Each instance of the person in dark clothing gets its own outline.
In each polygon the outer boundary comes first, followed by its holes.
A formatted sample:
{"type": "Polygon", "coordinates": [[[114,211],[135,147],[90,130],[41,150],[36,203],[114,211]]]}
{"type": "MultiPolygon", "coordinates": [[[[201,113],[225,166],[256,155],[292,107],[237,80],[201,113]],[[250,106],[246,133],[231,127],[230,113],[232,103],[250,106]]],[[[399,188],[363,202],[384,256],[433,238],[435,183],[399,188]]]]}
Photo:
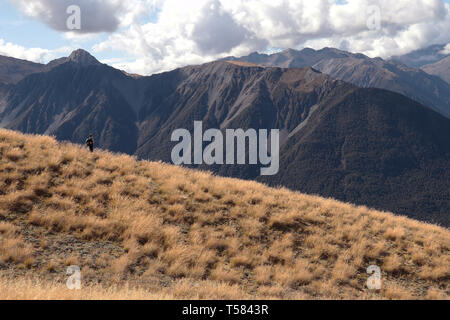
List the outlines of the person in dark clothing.
{"type": "Polygon", "coordinates": [[[93,153],[94,147],[94,139],[92,134],[91,133],[85,143],[88,147],[91,153],[92,151],[93,153]]]}

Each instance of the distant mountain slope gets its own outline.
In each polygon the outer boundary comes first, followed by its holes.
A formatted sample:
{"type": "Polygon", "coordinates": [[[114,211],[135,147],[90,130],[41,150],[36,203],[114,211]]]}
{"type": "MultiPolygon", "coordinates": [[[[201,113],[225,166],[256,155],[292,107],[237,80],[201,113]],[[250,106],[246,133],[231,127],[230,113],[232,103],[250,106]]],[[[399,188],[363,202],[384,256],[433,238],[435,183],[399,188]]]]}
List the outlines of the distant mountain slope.
{"type": "Polygon", "coordinates": [[[416,50],[404,55],[391,57],[391,59],[397,61],[406,65],[410,67],[416,68],[420,68],[426,65],[435,63],[449,56],[449,53],[444,53],[444,50],[447,44],[437,44],[433,45],[417,50],[416,50]]]}
{"type": "Polygon", "coordinates": [[[45,65],[31,62],[29,61],[12,58],[13,57],[0,56],[0,83],[7,84],[12,84],[18,82],[30,74],[43,71],[45,69],[45,65]]]}
{"type": "Polygon", "coordinates": [[[450,83],[450,56],[449,56],[435,63],[426,65],[422,67],[423,68],[421,69],[430,74],[438,76],[444,80],[448,83],[450,83]]]}
{"type": "Polygon", "coordinates": [[[88,56],[76,61],[66,61],[47,72],[30,75],[16,85],[8,87],[6,97],[0,101],[0,126],[24,132],[56,135],[58,139],[81,143],[90,132],[94,133],[98,147],[133,154],[145,159],[171,161],[171,151],[176,143],[170,141],[172,131],[182,128],[192,132],[194,120],[203,121],[204,128],[237,129],[281,129],[281,148],[280,171],[278,175],[262,179],[259,175],[259,166],[199,166],[222,175],[250,179],[260,179],[270,184],[282,184],[303,192],[315,193],[370,206],[449,226],[450,198],[450,180],[448,167],[450,131],[450,120],[408,98],[385,90],[363,89],[331,77],[311,68],[282,68],[239,65],[222,61],[187,67],[148,77],[130,77],[120,71],[101,64],[82,63],[93,60],[88,56]]]}
{"type": "MultiPolygon", "coordinates": [[[[222,299],[449,299],[450,230],[390,214],[290,191],[284,188],[271,188],[255,182],[217,177],[205,172],[190,170],[160,163],[138,162],[134,157],[102,151],[91,153],[84,149],[43,136],[27,136],[0,128],[0,298],[42,299],[133,298],[222,299]],[[82,290],[68,290],[60,277],[66,273],[67,265],[79,265],[82,272],[82,290]],[[381,270],[380,290],[370,290],[367,286],[369,265],[377,265],[381,270]]],[[[363,96],[363,90],[352,95],[352,100],[363,96]]],[[[374,108],[371,117],[384,115],[374,108]]],[[[346,107],[342,104],[335,113],[342,113],[346,107]]],[[[337,126],[344,125],[345,119],[339,119],[337,126]]],[[[384,93],[377,90],[381,99],[384,93]]]]}
{"type": "Polygon", "coordinates": [[[177,128],[192,129],[194,120],[202,120],[206,128],[278,128],[288,132],[292,131],[306,119],[314,106],[327,97],[355,89],[352,85],[340,81],[336,81],[327,76],[309,68],[297,69],[264,68],[258,67],[243,67],[225,62],[214,62],[198,66],[188,67],[150,78],[148,90],[149,94],[140,113],[142,131],[137,152],[138,156],[170,161],[170,145],[165,143],[173,130],[177,128]],[[160,91],[158,87],[164,87],[166,91],[160,91]]]}
{"type": "Polygon", "coordinates": [[[380,58],[373,59],[361,54],[355,54],[331,48],[326,48],[317,51],[309,48],[299,51],[291,49],[270,55],[254,53],[240,58],[228,57],[224,60],[246,61],[253,63],[268,66],[288,68],[311,67],[329,75],[336,79],[342,80],[366,88],[378,88],[390,90],[407,96],[437,111],[450,118],[450,84],[439,78],[428,74],[419,69],[411,68],[394,61],[385,61],[380,58]]]}

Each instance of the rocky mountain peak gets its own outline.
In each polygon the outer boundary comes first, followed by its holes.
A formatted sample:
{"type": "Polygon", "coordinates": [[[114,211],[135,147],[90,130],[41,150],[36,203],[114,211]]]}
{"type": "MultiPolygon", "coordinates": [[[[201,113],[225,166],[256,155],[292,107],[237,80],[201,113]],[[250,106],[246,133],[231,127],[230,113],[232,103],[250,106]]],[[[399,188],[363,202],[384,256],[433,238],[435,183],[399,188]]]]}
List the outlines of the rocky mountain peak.
{"type": "Polygon", "coordinates": [[[78,50],[73,51],[69,57],[68,56],[68,60],[74,62],[84,65],[99,65],[100,63],[99,61],[88,52],[82,49],[78,49],[78,50]]]}

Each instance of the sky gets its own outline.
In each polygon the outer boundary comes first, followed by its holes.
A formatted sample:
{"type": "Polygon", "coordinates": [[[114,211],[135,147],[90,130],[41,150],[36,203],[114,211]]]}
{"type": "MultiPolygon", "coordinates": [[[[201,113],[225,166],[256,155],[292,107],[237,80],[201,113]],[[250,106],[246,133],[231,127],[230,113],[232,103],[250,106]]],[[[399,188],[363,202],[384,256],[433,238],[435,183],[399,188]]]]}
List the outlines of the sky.
{"type": "Polygon", "coordinates": [[[360,52],[372,57],[388,58],[393,55],[400,55],[434,44],[448,44],[450,40],[450,0],[218,0],[0,0],[0,54],[42,63],[70,54],[74,50],[80,48],[87,50],[102,62],[132,73],[147,75],[170,70],[186,65],[203,63],[228,56],[243,56],[255,51],[269,53],[289,48],[300,49],[307,47],[318,49],[325,47],[333,47],[353,52],[360,52]],[[79,9],[79,13],[73,9],[74,4],[79,9]]]}

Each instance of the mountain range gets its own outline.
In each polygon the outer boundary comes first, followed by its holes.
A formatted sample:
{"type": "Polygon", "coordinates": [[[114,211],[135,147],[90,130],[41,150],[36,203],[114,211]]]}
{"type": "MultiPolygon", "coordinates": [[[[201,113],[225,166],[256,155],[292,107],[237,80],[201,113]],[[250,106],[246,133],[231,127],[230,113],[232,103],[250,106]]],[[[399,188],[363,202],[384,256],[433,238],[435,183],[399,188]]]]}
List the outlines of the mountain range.
{"type": "Polygon", "coordinates": [[[428,47],[418,50],[412,52],[408,54],[401,56],[395,56],[391,58],[394,60],[396,60],[410,67],[420,68],[429,74],[438,76],[444,80],[448,83],[450,83],[450,51],[446,45],[432,45],[428,47]]]}
{"type": "Polygon", "coordinates": [[[406,65],[410,67],[417,68],[421,68],[427,65],[436,63],[449,56],[450,56],[450,52],[446,48],[446,44],[435,44],[427,47],[416,50],[404,55],[396,56],[391,57],[391,60],[397,61],[406,65]]]}
{"type": "Polygon", "coordinates": [[[240,58],[232,57],[223,58],[224,60],[239,61],[245,61],[265,66],[287,68],[311,67],[331,76],[336,79],[342,80],[360,87],[385,89],[399,93],[430,107],[444,115],[450,118],[450,84],[439,77],[429,74],[420,69],[409,67],[394,60],[386,61],[380,58],[370,58],[362,54],[356,54],[332,48],[325,48],[317,51],[310,48],[306,48],[300,51],[291,49],[269,55],[265,54],[255,53],[240,58]]]}
{"type": "Polygon", "coordinates": [[[3,74],[4,83],[0,88],[0,127],[31,133],[55,135],[58,139],[81,143],[91,131],[99,147],[135,155],[142,158],[169,162],[172,148],[176,143],[170,141],[172,131],[182,127],[192,132],[194,120],[202,120],[205,128],[281,129],[280,170],[276,176],[260,177],[256,165],[216,166],[198,166],[221,175],[259,180],[271,185],[283,185],[292,189],[391,211],[421,220],[449,226],[450,180],[448,167],[450,131],[448,84],[439,78],[400,64],[332,49],[318,50],[306,49],[301,51],[289,50],[271,56],[255,54],[240,59],[234,58],[179,69],[146,77],[134,77],[99,62],[87,52],[78,49],[67,58],[58,59],[34,69],[20,60],[12,60],[20,71],[3,74]],[[390,90],[358,87],[390,86],[390,90]]]}
{"type": "Polygon", "coordinates": [[[450,83],[450,56],[447,57],[442,59],[437,62],[423,66],[421,69],[430,74],[435,75],[440,77],[448,83],[450,83]]]}

